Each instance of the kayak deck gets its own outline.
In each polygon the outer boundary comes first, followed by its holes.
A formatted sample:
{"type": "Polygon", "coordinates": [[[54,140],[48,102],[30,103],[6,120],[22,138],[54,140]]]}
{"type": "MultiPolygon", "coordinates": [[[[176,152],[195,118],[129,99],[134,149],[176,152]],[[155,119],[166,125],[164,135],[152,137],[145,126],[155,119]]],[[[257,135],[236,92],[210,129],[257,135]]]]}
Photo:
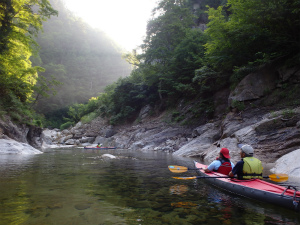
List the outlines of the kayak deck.
{"type": "Polygon", "coordinates": [[[220,187],[225,190],[236,194],[255,199],[279,205],[299,211],[300,192],[295,189],[289,189],[292,187],[288,187],[288,188],[262,180],[258,179],[245,180],[241,180],[228,178],[218,178],[219,176],[224,177],[224,175],[216,172],[206,173],[202,170],[208,166],[205,165],[195,161],[195,167],[198,169],[197,172],[202,175],[209,177],[216,177],[216,179],[209,179],[209,182],[216,186],[220,187]]]}

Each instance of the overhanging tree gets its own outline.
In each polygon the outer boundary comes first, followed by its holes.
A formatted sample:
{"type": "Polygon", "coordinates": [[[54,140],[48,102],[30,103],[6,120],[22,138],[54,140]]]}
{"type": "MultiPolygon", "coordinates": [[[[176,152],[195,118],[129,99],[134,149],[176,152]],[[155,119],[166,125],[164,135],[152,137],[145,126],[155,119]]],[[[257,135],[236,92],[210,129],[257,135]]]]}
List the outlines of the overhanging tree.
{"type": "Polygon", "coordinates": [[[6,0],[0,2],[0,28],[1,32],[0,39],[0,85],[1,90],[0,91],[3,96],[1,99],[2,107],[4,108],[13,107],[14,101],[19,101],[25,104],[32,95],[34,86],[38,77],[37,73],[44,70],[40,67],[32,67],[31,64],[30,57],[34,52],[34,47],[36,43],[34,39],[38,31],[42,29],[42,21],[44,21],[52,15],[56,15],[58,13],[51,6],[48,0],[6,0]]]}

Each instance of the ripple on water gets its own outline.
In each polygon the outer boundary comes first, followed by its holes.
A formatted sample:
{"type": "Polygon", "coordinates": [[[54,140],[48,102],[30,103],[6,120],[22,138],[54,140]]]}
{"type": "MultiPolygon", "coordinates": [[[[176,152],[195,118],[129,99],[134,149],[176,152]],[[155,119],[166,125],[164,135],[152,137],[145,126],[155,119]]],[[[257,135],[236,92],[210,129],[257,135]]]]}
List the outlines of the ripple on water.
{"type": "MultiPolygon", "coordinates": [[[[200,180],[180,181],[172,178],[173,174],[168,170],[167,165],[179,165],[193,167],[193,159],[176,157],[169,154],[155,152],[121,151],[116,150],[110,151],[88,151],[77,149],[70,150],[57,150],[26,160],[17,160],[10,157],[0,160],[0,225],[40,225],[44,224],[85,225],[113,224],[118,225],[147,225],[153,224],[157,225],[206,224],[290,224],[300,224],[298,214],[272,205],[237,197],[217,189],[200,180]],[[99,159],[103,152],[118,155],[119,160],[103,161],[99,159]]],[[[192,176],[194,172],[188,172],[181,176],[192,176]]]]}

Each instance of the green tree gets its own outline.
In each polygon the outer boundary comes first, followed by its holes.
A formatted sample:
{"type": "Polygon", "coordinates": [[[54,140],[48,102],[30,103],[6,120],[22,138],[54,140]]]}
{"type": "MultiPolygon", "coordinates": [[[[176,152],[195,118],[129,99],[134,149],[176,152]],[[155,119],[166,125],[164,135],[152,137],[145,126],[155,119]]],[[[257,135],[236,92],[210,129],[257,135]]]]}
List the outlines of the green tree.
{"type": "Polygon", "coordinates": [[[173,82],[171,68],[172,60],[174,56],[174,52],[177,46],[186,36],[188,31],[195,25],[195,18],[185,1],[164,0],[159,3],[157,9],[156,7],[153,13],[158,15],[148,22],[147,29],[147,34],[142,47],[144,53],[138,57],[145,63],[141,66],[149,71],[151,69],[151,81],[159,90],[159,95],[162,102],[165,97],[168,96],[169,87],[173,86],[173,82]]]}
{"type": "Polygon", "coordinates": [[[258,0],[254,1],[250,0],[228,0],[227,11],[220,7],[217,9],[210,8],[208,12],[210,21],[206,32],[210,37],[209,41],[206,45],[208,59],[211,66],[218,70],[225,71],[231,71],[236,67],[242,67],[250,62],[255,63],[263,63],[280,58],[294,58],[294,64],[299,63],[299,47],[300,33],[298,32],[300,27],[300,21],[299,0],[258,0]]]}
{"type": "Polygon", "coordinates": [[[205,65],[205,50],[204,45],[207,41],[207,36],[199,29],[190,29],[187,33],[185,38],[178,44],[175,50],[172,58],[170,71],[172,72],[172,80],[173,85],[169,87],[170,90],[174,89],[175,95],[173,98],[190,97],[196,97],[198,90],[198,85],[193,84],[193,79],[195,75],[195,70],[205,65]]]}
{"type": "MultiPolygon", "coordinates": [[[[38,72],[43,71],[42,67],[32,67],[30,57],[35,52],[34,47],[37,43],[33,39],[42,28],[42,22],[49,18],[51,15],[55,15],[58,13],[51,6],[48,0],[20,0],[16,1],[12,0],[8,0],[0,2],[0,29],[1,31],[0,38],[0,93],[4,96],[1,100],[1,103],[4,108],[13,108],[16,101],[20,101],[25,108],[28,102],[31,98],[32,93],[38,77],[38,72]]],[[[19,103],[18,106],[20,108],[19,103]]]]}

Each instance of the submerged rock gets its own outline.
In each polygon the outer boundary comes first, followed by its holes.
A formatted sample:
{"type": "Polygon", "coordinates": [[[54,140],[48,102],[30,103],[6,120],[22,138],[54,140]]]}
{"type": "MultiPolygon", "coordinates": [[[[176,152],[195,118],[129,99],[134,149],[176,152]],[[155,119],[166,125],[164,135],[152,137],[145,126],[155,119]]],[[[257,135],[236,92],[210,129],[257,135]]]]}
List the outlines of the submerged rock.
{"type": "Polygon", "coordinates": [[[116,159],[117,157],[113,155],[109,154],[103,154],[102,157],[103,158],[116,159]]]}
{"type": "Polygon", "coordinates": [[[82,204],[77,204],[73,207],[75,207],[75,209],[80,210],[84,210],[90,208],[92,204],[90,203],[80,203],[82,204]]]}

